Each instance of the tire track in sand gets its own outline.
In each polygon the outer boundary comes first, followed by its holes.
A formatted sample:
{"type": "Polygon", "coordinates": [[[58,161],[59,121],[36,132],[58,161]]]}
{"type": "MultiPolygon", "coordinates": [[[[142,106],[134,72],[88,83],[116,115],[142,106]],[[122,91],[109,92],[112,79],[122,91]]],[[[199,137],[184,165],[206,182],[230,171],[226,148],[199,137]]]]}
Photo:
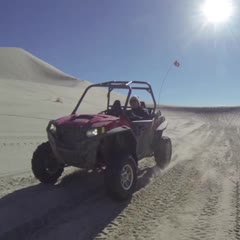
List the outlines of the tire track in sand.
{"type": "MultiPolygon", "coordinates": [[[[157,177],[151,185],[136,194],[131,204],[127,209],[96,237],[96,239],[112,239],[116,238],[121,239],[143,239],[154,238],[159,239],[160,236],[154,236],[154,232],[163,224],[164,216],[167,218],[174,218],[176,207],[180,208],[185,205],[195,187],[196,183],[202,174],[195,168],[196,161],[191,160],[203,154],[201,149],[205,149],[215,138],[214,134],[208,134],[206,140],[202,134],[197,137],[204,139],[199,149],[193,148],[195,152],[191,152],[192,156],[191,159],[180,161],[171,168],[166,170],[162,177],[157,177]],[[137,212],[137,219],[135,215],[137,212]]],[[[192,150],[190,146],[183,144],[181,148],[187,148],[188,152],[192,150]]]]}
{"type": "Polygon", "coordinates": [[[240,127],[238,127],[237,130],[234,128],[230,129],[229,128],[227,133],[230,139],[229,140],[233,155],[231,156],[235,166],[235,172],[236,176],[233,180],[235,186],[232,192],[232,205],[235,210],[232,214],[232,215],[235,219],[235,225],[234,229],[230,230],[230,232],[235,234],[235,239],[239,240],[240,238],[240,189],[239,176],[240,172],[239,165],[239,160],[240,152],[239,148],[240,138],[239,131],[240,133],[240,127]],[[230,134],[234,131],[235,131],[238,133],[236,134],[230,134]]]}

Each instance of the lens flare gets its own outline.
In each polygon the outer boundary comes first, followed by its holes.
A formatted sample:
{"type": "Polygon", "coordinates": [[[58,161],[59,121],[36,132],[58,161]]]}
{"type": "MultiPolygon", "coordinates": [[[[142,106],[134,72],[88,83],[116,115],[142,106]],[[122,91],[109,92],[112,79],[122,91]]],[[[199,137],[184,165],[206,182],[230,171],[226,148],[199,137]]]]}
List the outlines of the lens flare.
{"type": "Polygon", "coordinates": [[[233,3],[231,0],[206,0],[202,6],[201,9],[202,14],[203,14],[209,23],[214,23],[214,24],[218,23],[225,22],[231,18],[233,14],[234,10],[233,3]]]}

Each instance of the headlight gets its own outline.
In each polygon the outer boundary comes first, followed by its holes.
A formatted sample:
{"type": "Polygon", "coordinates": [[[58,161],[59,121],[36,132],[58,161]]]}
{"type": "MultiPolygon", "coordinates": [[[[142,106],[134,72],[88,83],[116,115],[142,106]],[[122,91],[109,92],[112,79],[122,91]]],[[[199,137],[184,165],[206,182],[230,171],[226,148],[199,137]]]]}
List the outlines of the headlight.
{"type": "Polygon", "coordinates": [[[96,136],[100,134],[104,134],[106,130],[104,127],[100,127],[102,128],[95,128],[91,129],[86,132],[87,137],[92,137],[96,136]]]}
{"type": "Polygon", "coordinates": [[[49,128],[49,130],[53,133],[55,133],[57,129],[56,130],[56,126],[52,123],[49,128]]]}
{"type": "Polygon", "coordinates": [[[98,134],[98,130],[96,127],[95,129],[91,129],[86,132],[87,137],[91,137],[99,135],[98,134]]]}

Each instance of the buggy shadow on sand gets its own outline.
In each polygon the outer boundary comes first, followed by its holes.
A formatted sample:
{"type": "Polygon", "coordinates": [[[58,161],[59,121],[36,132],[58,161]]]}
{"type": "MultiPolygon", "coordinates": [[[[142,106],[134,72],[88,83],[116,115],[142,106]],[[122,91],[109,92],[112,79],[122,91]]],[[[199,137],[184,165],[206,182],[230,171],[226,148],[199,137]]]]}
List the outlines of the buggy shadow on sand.
{"type": "Polygon", "coordinates": [[[32,169],[36,178],[43,183],[54,184],[61,175],[65,167],[72,166],[89,170],[93,170],[99,168],[104,170],[104,180],[106,189],[108,193],[113,199],[120,200],[128,200],[132,195],[136,186],[138,161],[144,158],[154,156],[156,163],[160,168],[164,168],[170,161],[172,152],[172,148],[171,139],[162,135],[167,126],[167,122],[161,112],[156,110],[156,103],[150,83],[139,81],[111,81],[98,84],[94,84],[87,87],[72,113],[68,116],[50,121],[47,127],[48,141],[39,145],[33,154],[32,163],[32,169]],[[88,92],[90,88],[103,88],[107,89],[107,109],[95,114],[76,114],[83,100],[88,92]],[[132,114],[131,110],[128,105],[132,90],[142,90],[150,94],[152,101],[151,107],[146,108],[150,115],[150,120],[137,120],[132,114]],[[128,91],[124,105],[119,107],[118,112],[114,111],[114,106],[110,104],[110,97],[113,90],[118,90],[123,89],[128,91]]]}
{"type": "MultiPolygon", "coordinates": [[[[111,201],[104,192],[102,186],[104,181],[101,170],[95,171],[90,173],[86,170],[78,169],[74,171],[66,174],[57,185],[53,186],[45,184],[32,185],[12,192],[0,199],[0,239],[64,239],[80,239],[94,239],[104,229],[128,206],[130,199],[126,201],[120,202],[111,201]]],[[[150,182],[155,170],[156,166],[152,167],[145,167],[138,172],[138,179],[135,190],[138,191],[146,186],[150,182]]]]}

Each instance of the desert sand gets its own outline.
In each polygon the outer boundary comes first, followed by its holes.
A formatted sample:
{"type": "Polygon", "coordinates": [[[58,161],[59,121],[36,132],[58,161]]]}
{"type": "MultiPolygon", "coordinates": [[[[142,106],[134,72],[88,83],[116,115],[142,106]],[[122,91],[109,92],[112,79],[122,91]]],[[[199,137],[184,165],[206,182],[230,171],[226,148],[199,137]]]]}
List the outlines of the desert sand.
{"type": "MultiPolygon", "coordinates": [[[[33,176],[31,170],[31,158],[33,152],[39,144],[47,140],[46,135],[46,127],[49,120],[69,114],[75,106],[83,91],[90,83],[67,75],[23,50],[15,48],[0,48],[0,232],[0,239],[102,239],[236,239],[240,239],[240,191],[239,186],[240,126],[240,107],[192,107],[160,106],[161,111],[166,117],[169,123],[165,134],[172,139],[173,147],[173,154],[171,163],[163,172],[157,168],[152,158],[145,159],[140,162],[137,188],[131,201],[122,203],[112,201],[106,194],[104,190],[102,173],[89,173],[73,168],[66,169],[64,174],[55,186],[46,186],[38,182],[33,176]]],[[[104,110],[106,105],[105,101],[106,91],[98,91],[93,93],[93,97],[89,97],[81,110],[92,112],[104,110]]],[[[121,97],[116,94],[116,99],[121,97]]]]}

